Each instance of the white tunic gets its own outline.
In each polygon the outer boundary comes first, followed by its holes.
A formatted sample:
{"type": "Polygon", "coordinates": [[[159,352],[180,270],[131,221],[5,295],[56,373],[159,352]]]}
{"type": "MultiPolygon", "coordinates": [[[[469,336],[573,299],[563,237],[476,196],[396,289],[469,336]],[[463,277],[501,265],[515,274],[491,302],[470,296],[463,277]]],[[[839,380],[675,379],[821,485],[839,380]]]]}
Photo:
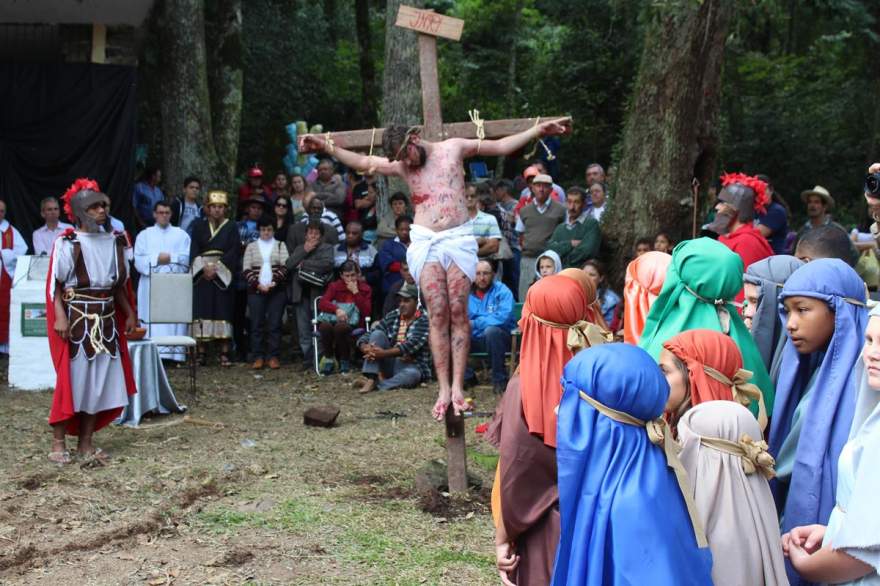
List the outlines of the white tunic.
{"type": "MultiPolygon", "coordinates": [[[[117,352],[116,356],[100,352],[90,361],[81,350],[70,361],[71,388],[75,412],[94,414],[128,405],[128,399],[121,360],[117,352]]],[[[115,235],[101,232],[97,233],[77,232],[82,257],[92,289],[109,289],[115,281],[118,269],[128,273],[127,262],[121,267],[117,266],[115,235]]],[[[56,281],[62,283],[64,288],[75,287],[77,282],[73,257],[73,245],[68,239],[60,238],[55,241],[53,252],[53,274],[56,281]]]]}
{"type": "MultiPolygon", "coordinates": [[[[141,274],[138,286],[138,311],[139,319],[148,325],[148,337],[187,335],[187,324],[150,324],[150,273],[184,273],[189,271],[190,236],[180,228],[169,225],[164,228],[157,226],[148,227],[140,233],[135,241],[134,258],[135,269],[141,274]],[[161,253],[167,253],[171,258],[171,262],[176,264],[158,265],[158,258],[161,253]]],[[[162,357],[182,362],[185,358],[182,349],[161,347],[162,357]]],[[[173,303],[178,300],[168,300],[173,303]]]]}

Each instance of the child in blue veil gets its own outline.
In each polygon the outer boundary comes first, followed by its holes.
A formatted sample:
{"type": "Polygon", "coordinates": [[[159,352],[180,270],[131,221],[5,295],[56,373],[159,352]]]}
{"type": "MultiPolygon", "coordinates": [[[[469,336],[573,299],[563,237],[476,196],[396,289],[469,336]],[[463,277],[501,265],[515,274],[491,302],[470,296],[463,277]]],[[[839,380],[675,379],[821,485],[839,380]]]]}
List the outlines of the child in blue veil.
{"type": "Polygon", "coordinates": [[[665,438],[658,437],[656,421],[662,414],[669,394],[669,385],[649,353],[629,344],[606,344],[581,351],[565,367],[562,379],[564,390],[558,413],[557,436],[557,455],[561,533],[552,584],[556,586],[647,584],[687,586],[711,584],[711,554],[693,511],[689,510],[684,494],[670,465],[679,461],[652,441],[672,440],[667,426],[665,438]]]}

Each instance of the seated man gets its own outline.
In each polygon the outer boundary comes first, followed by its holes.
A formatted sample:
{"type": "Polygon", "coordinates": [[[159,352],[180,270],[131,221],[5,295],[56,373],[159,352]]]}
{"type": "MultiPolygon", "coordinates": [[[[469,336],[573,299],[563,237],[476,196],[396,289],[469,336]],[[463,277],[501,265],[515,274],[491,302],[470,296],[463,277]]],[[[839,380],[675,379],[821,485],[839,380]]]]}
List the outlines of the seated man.
{"type": "Polygon", "coordinates": [[[376,390],[387,390],[403,387],[412,387],[431,378],[431,357],[428,344],[429,325],[427,316],[418,309],[418,288],[413,284],[406,284],[398,291],[399,307],[386,316],[358,340],[358,346],[364,356],[362,373],[366,380],[358,392],[363,394],[376,390]]]}
{"type": "MultiPolygon", "coordinates": [[[[505,354],[510,350],[511,332],[515,326],[513,311],[514,300],[511,290],[503,283],[494,281],[495,272],[493,265],[489,261],[481,260],[477,265],[476,276],[469,299],[468,314],[471,325],[471,352],[488,352],[492,375],[493,391],[498,394],[504,393],[507,383],[507,372],[505,366],[505,354]]],[[[468,369],[466,380],[473,380],[475,376],[472,370],[468,369]]]]}

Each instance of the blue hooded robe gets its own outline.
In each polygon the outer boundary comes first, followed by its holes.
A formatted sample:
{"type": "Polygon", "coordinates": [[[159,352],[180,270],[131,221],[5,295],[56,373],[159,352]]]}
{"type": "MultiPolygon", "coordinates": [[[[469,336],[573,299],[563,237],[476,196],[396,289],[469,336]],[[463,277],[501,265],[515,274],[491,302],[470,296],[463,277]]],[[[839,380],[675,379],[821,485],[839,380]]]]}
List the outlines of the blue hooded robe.
{"type": "MultiPolygon", "coordinates": [[[[786,532],[797,526],[827,523],[835,502],[838,458],[849,434],[854,412],[857,387],[855,368],[861,352],[868,319],[865,284],[851,267],[839,259],[821,259],[809,263],[795,271],[787,280],[780,296],[781,303],[789,297],[800,296],[824,300],[834,313],[834,332],[825,350],[808,355],[799,354],[788,337],[784,347],[769,437],[770,452],[777,458],[777,471],[791,471],[787,485],[778,479],[771,484],[782,518],[782,531],[786,532]],[[784,445],[796,442],[792,460],[787,451],[780,453],[784,445]],[[799,435],[786,441],[793,432],[799,435]]],[[[806,584],[786,563],[792,585],[806,584]]],[[[783,322],[787,321],[787,311],[780,307],[783,322]]]]}
{"type": "Polygon", "coordinates": [[[709,548],[699,548],[681,491],[660,447],[651,443],[644,428],[618,422],[599,412],[579,396],[580,390],[606,406],[645,421],[654,420],[662,414],[670,390],[666,380],[651,356],[640,348],[626,344],[606,344],[579,352],[565,367],[562,379],[564,390],[558,414],[557,453],[561,533],[552,582],[553,586],[604,585],[711,585],[712,558],[709,548]]]}

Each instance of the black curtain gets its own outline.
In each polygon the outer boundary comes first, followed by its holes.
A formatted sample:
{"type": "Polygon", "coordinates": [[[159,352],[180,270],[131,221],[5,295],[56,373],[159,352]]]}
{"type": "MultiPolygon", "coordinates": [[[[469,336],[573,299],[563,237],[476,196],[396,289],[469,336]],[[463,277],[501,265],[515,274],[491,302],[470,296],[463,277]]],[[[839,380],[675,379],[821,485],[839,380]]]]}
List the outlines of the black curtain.
{"type": "Polygon", "coordinates": [[[30,241],[31,232],[43,224],[39,209],[41,199],[48,196],[60,197],[77,177],[87,177],[97,180],[101,188],[111,199],[111,213],[132,227],[132,197],[136,132],[136,69],[128,66],[84,64],[0,64],[0,198],[7,203],[7,218],[30,241]]]}

